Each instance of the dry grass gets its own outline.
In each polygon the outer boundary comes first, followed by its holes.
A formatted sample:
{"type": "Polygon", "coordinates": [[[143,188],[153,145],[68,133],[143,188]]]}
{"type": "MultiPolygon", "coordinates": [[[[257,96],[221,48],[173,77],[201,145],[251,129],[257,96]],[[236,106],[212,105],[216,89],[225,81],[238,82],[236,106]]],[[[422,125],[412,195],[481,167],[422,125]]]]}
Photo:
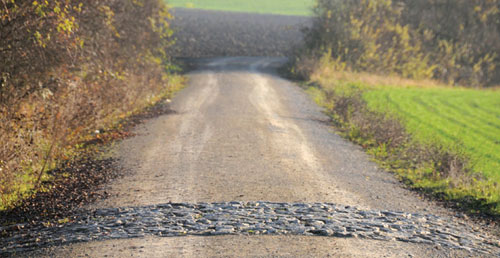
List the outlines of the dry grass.
{"type": "Polygon", "coordinates": [[[328,69],[325,71],[320,71],[311,75],[311,79],[316,81],[319,80],[333,80],[345,82],[359,83],[364,85],[373,87],[378,86],[384,85],[389,86],[408,87],[430,88],[437,87],[453,87],[452,85],[448,86],[436,80],[424,79],[419,80],[404,78],[400,76],[396,75],[380,75],[363,72],[355,73],[357,72],[340,71],[336,71],[328,69]]]}
{"type": "Polygon", "coordinates": [[[297,65],[303,67],[308,67],[307,70],[304,68],[301,69],[307,78],[308,78],[312,81],[322,81],[328,84],[328,82],[337,82],[356,83],[371,87],[386,86],[395,86],[405,88],[409,87],[428,88],[438,87],[451,88],[456,87],[451,85],[446,85],[437,80],[427,79],[413,79],[405,78],[396,74],[383,75],[366,72],[350,72],[346,66],[340,67],[337,61],[330,58],[329,55],[325,55],[319,59],[309,58],[303,58],[297,65]]]}

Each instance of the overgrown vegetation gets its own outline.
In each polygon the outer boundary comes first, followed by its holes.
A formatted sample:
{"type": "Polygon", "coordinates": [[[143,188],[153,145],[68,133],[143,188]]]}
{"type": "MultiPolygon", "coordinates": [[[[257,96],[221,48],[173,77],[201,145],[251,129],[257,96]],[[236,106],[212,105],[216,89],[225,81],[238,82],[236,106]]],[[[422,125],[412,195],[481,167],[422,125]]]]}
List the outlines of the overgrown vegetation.
{"type": "Polygon", "coordinates": [[[71,0],[36,1],[0,0],[0,196],[0,209],[10,208],[21,199],[39,191],[45,191],[42,182],[51,178],[46,172],[71,161],[84,146],[83,142],[100,137],[100,130],[112,127],[120,119],[157,101],[171,92],[179,83],[179,78],[168,74],[172,67],[165,49],[170,45],[171,30],[168,22],[171,17],[164,3],[160,0],[117,0],[95,1],[71,0]]]}
{"type": "Polygon", "coordinates": [[[313,27],[306,33],[307,51],[300,59],[305,65],[297,68],[297,73],[308,74],[309,64],[324,55],[329,55],[336,63],[337,70],[347,70],[355,72],[370,72],[388,75],[395,75],[415,79],[437,79],[447,83],[469,86],[486,86],[498,84],[500,80],[500,17],[500,0],[417,0],[354,0],[350,1],[338,0],[318,0],[314,12],[316,17],[313,27]]]}
{"type": "Polygon", "coordinates": [[[46,172],[51,179],[43,182],[43,189],[51,189],[47,191],[37,191],[23,200],[14,207],[7,210],[0,210],[0,225],[8,226],[0,233],[0,237],[17,232],[17,224],[21,223],[42,224],[49,226],[60,224],[73,220],[77,215],[76,211],[98,199],[108,197],[108,192],[100,190],[102,185],[123,174],[123,169],[110,154],[109,149],[103,147],[114,142],[134,135],[132,131],[135,126],[148,119],[176,112],[171,110],[167,101],[158,101],[157,103],[144,109],[120,121],[117,128],[100,133],[98,137],[86,142],[85,155],[81,153],[67,164],[46,172]]]}

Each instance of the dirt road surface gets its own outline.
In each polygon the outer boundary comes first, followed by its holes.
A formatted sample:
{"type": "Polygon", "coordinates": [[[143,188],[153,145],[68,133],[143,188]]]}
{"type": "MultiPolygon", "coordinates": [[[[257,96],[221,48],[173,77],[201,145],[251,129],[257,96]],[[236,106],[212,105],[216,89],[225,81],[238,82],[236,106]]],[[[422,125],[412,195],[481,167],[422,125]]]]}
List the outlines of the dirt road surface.
{"type": "MultiPolygon", "coordinates": [[[[189,86],[174,98],[171,107],[176,113],[152,119],[135,129],[138,135],[120,143],[115,149],[115,153],[128,173],[115,181],[106,189],[112,196],[95,204],[93,208],[98,209],[118,207],[141,207],[172,202],[197,203],[201,202],[260,201],[295,203],[331,203],[357,207],[362,210],[387,210],[439,215],[447,221],[455,221],[447,211],[418,198],[412,193],[402,188],[392,175],[377,168],[360,149],[334,134],[327,123],[328,119],[299,87],[277,75],[275,69],[287,60],[282,58],[259,58],[236,57],[198,60],[198,68],[189,74],[189,86]]],[[[301,257],[312,256],[375,257],[448,257],[489,256],[484,253],[473,253],[440,245],[410,243],[393,239],[383,241],[351,237],[344,238],[303,235],[252,235],[235,233],[229,235],[164,237],[152,236],[94,241],[60,246],[39,250],[29,254],[33,256],[80,257],[171,257],[256,256],[301,257]]]]}

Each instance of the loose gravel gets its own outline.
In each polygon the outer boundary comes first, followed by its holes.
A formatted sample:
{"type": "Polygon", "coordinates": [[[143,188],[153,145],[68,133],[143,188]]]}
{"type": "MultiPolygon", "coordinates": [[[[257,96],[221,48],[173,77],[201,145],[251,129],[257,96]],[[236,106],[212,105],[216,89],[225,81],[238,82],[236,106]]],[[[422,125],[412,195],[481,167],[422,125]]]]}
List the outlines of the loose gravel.
{"type": "Polygon", "coordinates": [[[6,228],[0,228],[0,232],[15,229],[19,231],[0,245],[0,254],[16,253],[54,245],[101,240],[134,238],[151,236],[164,237],[175,237],[189,235],[297,235],[371,239],[385,241],[400,241],[441,246],[453,249],[461,249],[476,253],[500,255],[500,249],[498,241],[458,221],[450,221],[434,215],[374,210],[363,210],[356,207],[338,205],[330,203],[283,203],[261,202],[226,202],[222,203],[170,203],[140,207],[115,208],[101,209],[84,213],[76,221],[56,226],[47,227],[43,225],[24,228],[22,224],[6,228]]]}

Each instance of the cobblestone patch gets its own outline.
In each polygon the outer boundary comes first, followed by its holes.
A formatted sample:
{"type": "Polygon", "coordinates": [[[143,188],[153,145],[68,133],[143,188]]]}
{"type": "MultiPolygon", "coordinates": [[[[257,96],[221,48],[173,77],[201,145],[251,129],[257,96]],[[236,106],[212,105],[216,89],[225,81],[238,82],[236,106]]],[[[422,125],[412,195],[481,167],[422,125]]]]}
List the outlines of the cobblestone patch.
{"type": "Polygon", "coordinates": [[[389,241],[398,241],[436,245],[451,248],[496,255],[500,255],[499,239],[484,234],[457,220],[451,220],[433,215],[415,214],[389,211],[361,210],[355,207],[338,205],[329,203],[281,203],[259,202],[228,202],[226,203],[171,203],[141,207],[111,208],[85,212],[72,222],[57,226],[47,227],[42,225],[29,227],[21,225],[0,228],[0,232],[8,232],[15,228],[19,230],[12,236],[4,238],[0,244],[0,254],[4,253],[21,252],[47,246],[99,240],[134,238],[147,236],[172,237],[190,235],[202,235],[206,236],[234,234],[253,235],[283,235],[288,234],[347,238],[352,237],[389,241]]]}

